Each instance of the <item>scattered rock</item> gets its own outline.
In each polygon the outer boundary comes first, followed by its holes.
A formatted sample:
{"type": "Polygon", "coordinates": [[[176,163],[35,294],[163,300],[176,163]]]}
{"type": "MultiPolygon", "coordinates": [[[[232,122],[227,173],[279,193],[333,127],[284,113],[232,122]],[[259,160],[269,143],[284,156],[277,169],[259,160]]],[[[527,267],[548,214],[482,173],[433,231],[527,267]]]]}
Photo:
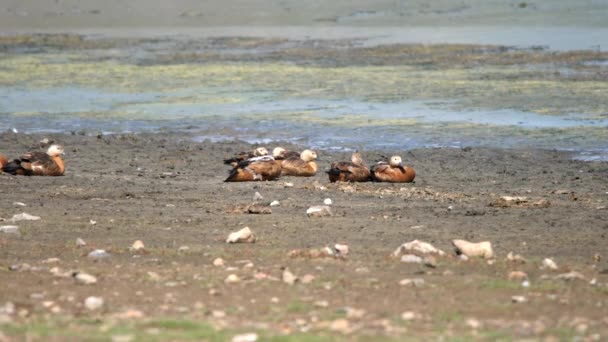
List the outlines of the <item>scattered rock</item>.
{"type": "Polygon", "coordinates": [[[52,258],[48,258],[42,261],[42,263],[47,264],[52,263],[56,263],[60,261],[60,259],[55,257],[50,257],[52,258]]]}
{"type": "Polygon", "coordinates": [[[514,280],[519,281],[527,279],[528,277],[526,273],[521,271],[511,271],[508,276],[509,281],[510,280],[514,280]]]}
{"type": "Polygon", "coordinates": [[[104,300],[102,297],[90,296],[85,299],[84,304],[85,308],[92,311],[95,310],[100,309],[104,304],[104,300]]]}
{"type": "Polygon", "coordinates": [[[506,208],[510,207],[531,208],[546,208],[550,206],[550,202],[547,200],[542,198],[540,199],[531,199],[527,197],[519,196],[503,196],[491,202],[489,206],[493,207],[506,208]]]}
{"type": "Polygon", "coordinates": [[[300,279],[295,275],[287,268],[286,268],[283,270],[282,277],[283,282],[288,284],[289,285],[293,285],[300,279]]]}
{"type": "Polygon", "coordinates": [[[112,335],[111,338],[111,342],[132,342],[135,338],[135,336],[133,335],[112,335]]]}
{"type": "Polygon", "coordinates": [[[456,253],[459,255],[463,254],[470,258],[471,257],[482,257],[486,259],[490,259],[494,256],[492,247],[491,242],[487,241],[480,242],[474,243],[468,241],[456,239],[451,242],[455,248],[456,253]]]}
{"type": "Polygon", "coordinates": [[[183,245],[185,246],[181,246],[178,248],[178,252],[181,253],[185,253],[189,251],[191,247],[183,245]]]}
{"type": "Polygon", "coordinates": [[[395,258],[405,253],[431,254],[436,254],[443,257],[446,253],[441,250],[436,248],[429,243],[417,240],[412,240],[414,241],[407,242],[398,247],[392,254],[395,258]]]}
{"type": "Polygon", "coordinates": [[[329,302],[326,300],[318,300],[313,303],[315,307],[324,308],[330,307],[329,306],[329,302]]]}
{"type": "Polygon", "coordinates": [[[306,274],[301,278],[301,282],[304,284],[309,284],[313,282],[316,277],[314,275],[310,274],[306,274]]]}
{"type": "Polygon", "coordinates": [[[89,222],[90,225],[96,225],[97,223],[97,221],[91,219],[89,222]]]}
{"type": "Polygon", "coordinates": [[[438,263],[437,258],[431,255],[426,255],[423,259],[423,264],[428,267],[432,268],[436,268],[438,265],[438,263]]]}
{"type": "Polygon", "coordinates": [[[364,317],[366,313],[366,311],[362,309],[358,309],[350,307],[345,307],[343,310],[345,311],[346,315],[347,318],[352,319],[360,319],[364,317]]]}
{"type": "Polygon", "coordinates": [[[408,263],[414,263],[418,264],[422,263],[422,258],[416,255],[410,254],[405,254],[401,256],[401,262],[408,263]]]}
{"type": "Polygon", "coordinates": [[[470,328],[476,330],[481,328],[482,327],[482,323],[478,320],[474,318],[470,318],[466,320],[465,324],[470,328]]]}
{"type": "Polygon", "coordinates": [[[272,214],[272,212],[271,208],[266,206],[254,204],[255,205],[250,205],[247,210],[248,213],[253,214],[272,214]]]}
{"type": "Polygon", "coordinates": [[[116,315],[117,318],[122,319],[136,319],[143,318],[144,316],[143,312],[139,310],[133,309],[128,309],[116,315]]]}
{"type": "Polygon", "coordinates": [[[0,233],[11,234],[20,235],[19,227],[15,225],[2,225],[4,226],[0,226],[0,233]]]}
{"type": "Polygon", "coordinates": [[[224,260],[221,258],[216,258],[215,260],[214,258],[213,265],[219,267],[223,267],[225,264],[224,260]]]}
{"type": "Polygon", "coordinates": [[[161,280],[161,277],[157,272],[149,271],[145,274],[147,274],[148,278],[150,281],[154,281],[156,282],[161,280]]]}
{"type": "Polygon", "coordinates": [[[410,321],[419,318],[419,315],[416,313],[412,311],[406,311],[401,314],[401,319],[405,321],[410,321]]]}
{"type": "Polygon", "coordinates": [[[508,262],[515,263],[519,263],[523,264],[527,262],[527,260],[520,255],[519,254],[515,254],[511,251],[510,251],[507,256],[505,260],[508,262]]]}
{"type": "Polygon", "coordinates": [[[272,207],[276,206],[280,206],[280,202],[276,200],[275,200],[271,202],[270,205],[272,207]]]}
{"type": "Polygon", "coordinates": [[[325,203],[323,204],[329,206],[333,204],[333,200],[332,202],[331,198],[325,198],[323,203],[325,203]]]}
{"type": "Polygon", "coordinates": [[[225,280],[224,282],[227,284],[231,284],[238,283],[241,281],[240,277],[239,277],[235,274],[230,274],[225,280]]]}
{"type": "Polygon", "coordinates": [[[253,201],[255,202],[263,200],[264,197],[258,192],[255,192],[255,193],[253,197],[253,201]]]}
{"type": "Polygon", "coordinates": [[[76,241],[76,246],[78,247],[82,247],[87,245],[87,243],[81,238],[77,238],[76,241]]]}
{"type": "Polygon", "coordinates": [[[75,272],[72,274],[77,284],[89,285],[97,283],[97,279],[95,276],[82,272],[75,272]]]}
{"type": "Polygon", "coordinates": [[[349,246],[345,244],[336,244],[334,245],[334,249],[339,255],[343,256],[346,256],[349,252],[349,246]]]}
{"type": "Polygon", "coordinates": [[[290,188],[294,186],[295,185],[291,182],[287,182],[283,183],[283,186],[286,188],[290,188]]]}
{"type": "Polygon", "coordinates": [[[399,285],[404,286],[422,287],[425,283],[424,279],[420,278],[405,278],[407,279],[402,279],[399,283],[399,285]]]}
{"type": "Polygon", "coordinates": [[[252,232],[249,227],[246,227],[236,232],[231,233],[228,237],[226,241],[228,243],[253,243],[256,241],[256,237],[252,232]]]}
{"type": "Polygon", "coordinates": [[[313,206],[307,209],[306,214],[309,217],[323,217],[332,216],[333,214],[330,207],[326,205],[322,205],[324,206],[313,206]]]}
{"type": "Polygon", "coordinates": [[[130,251],[137,252],[142,251],[146,248],[145,247],[144,243],[140,240],[136,240],[129,249],[130,251]]]}
{"type": "Polygon", "coordinates": [[[97,249],[92,251],[86,256],[90,259],[96,261],[106,259],[110,257],[110,254],[104,250],[102,249],[97,249]]]}
{"type": "Polygon", "coordinates": [[[49,271],[53,276],[58,277],[67,278],[72,276],[74,272],[70,271],[64,271],[60,268],[58,267],[54,267],[49,270],[49,271]]]}
{"type": "Polygon", "coordinates": [[[511,301],[514,303],[522,303],[527,302],[527,298],[525,296],[515,295],[511,297],[511,301]]]}
{"type": "Polygon", "coordinates": [[[570,271],[572,272],[563,273],[556,276],[555,279],[566,280],[564,281],[583,280],[584,282],[585,278],[581,273],[574,271],[570,271]]]}
{"type": "Polygon", "coordinates": [[[17,207],[23,207],[28,206],[25,203],[21,202],[13,202],[13,205],[17,207]]]}
{"type": "Polygon", "coordinates": [[[346,333],[350,332],[350,324],[348,320],[344,319],[336,319],[330,323],[329,328],[332,331],[346,334],[346,333]]]}
{"type": "Polygon", "coordinates": [[[15,222],[26,220],[26,221],[31,220],[38,220],[42,219],[38,216],[31,215],[27,213],[23,213],[19,214],[15,214],[11,219],[8,220],[14,223],[15,222]]]}
{"type": "Polygon", "coordinates": [[[232,342],[255,342],[258,340],[258,336],[257,333],[247,333],[243,334],[236,335],[232,338],[232,342]]]}
{"type": "Polygon", "coordinates": [[[544,258],[542,262],[541,269],[557,270],[558,268],[557,264],[551,259],[549,258],[544,258]]]}

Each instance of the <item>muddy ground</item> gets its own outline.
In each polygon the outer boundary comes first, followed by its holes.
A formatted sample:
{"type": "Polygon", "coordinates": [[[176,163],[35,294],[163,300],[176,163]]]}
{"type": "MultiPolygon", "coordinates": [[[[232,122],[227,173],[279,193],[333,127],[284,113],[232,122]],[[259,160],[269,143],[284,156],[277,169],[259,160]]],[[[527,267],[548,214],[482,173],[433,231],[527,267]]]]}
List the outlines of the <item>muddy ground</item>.
{"type": "MultiPolygon", "coordinates": [[[[585,340],[600,340],[608,337],[608,207],[608,163],[572,161],[567,152],[525,149],[520,150],[427,148],[408,151],[363,151],[369,164],[385,155],[398,154],[418,172],[415,184],[330,184],[323,172],[312,178],[285,177],[273,182],[223,183],[228,171],[221,158],[253,146],[239,142],[192,142],[187,134],[160,133],[132,135],[57,135],[47,136],[66,146],[66,176],[54,178],[0,176],[0,217],[6,219],[23,212],[42,217],[40,221],[18,221],[20,235],[0,232],[0,340],[72,340],[76,339],[119,340],[225,340],[240,332],[257,332],[261,337],[280,340],[388,339],[496,340],[526,339],[570,340],[579,335],[585,340]],[[446,251],[448,256],[438,257],[436,267],[402,263],[389,255],[401,244],[418,238],[446,251]],[[451,239],[491,240],[496,256],[493,262],[480,259],[461,261],[452,253],[451,239]],[[348,244],[351,252],[344,258],[291,258],[287,254],[294,249],[318,248],[336,243],[348,244]],[[259,239],[255,244],[225,244],[228,233],[249,226],[259,239]],[[255,191],[263,195],[262,206],[277,199],[271,214],[247,214],[242,209],[252,203],[255,191]],[[325,198],[332,198],[332,217],[308,218],[305,214],[307,207],[322,204],[325,198]],[[492,206],[500,196],[526,196],[531,202],[509,207],[492,206]],[[80,286],[69,274],[76,270],[97,276],[97,284],[80,286]],[[299,277],[315,279],[290,285],[280,280],[284,266],[299,277]],[[103,296],[104,307],[91,311],[82,305],[87,296],[103,296]],[[507,277],[514,269],[528,273],[529,287],[507,277]],[[105,249],[112,256],[97,262],[86,257],[93,249],[105,249]],[[550,257],[558,264],[559,270],[540,270],[542,259],[550,257]],[[510,250],[528,259],[524,264],[504,261],[510,250]],[[565,281],[554,277],[574,270],[584,278],[565,281]],[[418,286],[399,285],[404,278],[422,278],[425,283],[418,286]],[[145,251],[135,252],[128,249],[135,240],[143,240],[145,251]],[[224,283],[229,274],[236,274],[242,281],[232,284],[224,283]],[[225,266],[212,265],[217,257],[225,259],[225,266]],[[83,238],[87,246],[77,247],[76,238],[83,238]],[[523,296],[525,303],[514,302],[511,296],[523,296]],[[527,204],[544,199],[538,207],[527,204]]],[[[37,147],[44,135],[0,134],[1,151],[11,157],[37,147]]],[[[349,158],[347,153],[319,151],[322,171],[330,162],[349,158]]]]}

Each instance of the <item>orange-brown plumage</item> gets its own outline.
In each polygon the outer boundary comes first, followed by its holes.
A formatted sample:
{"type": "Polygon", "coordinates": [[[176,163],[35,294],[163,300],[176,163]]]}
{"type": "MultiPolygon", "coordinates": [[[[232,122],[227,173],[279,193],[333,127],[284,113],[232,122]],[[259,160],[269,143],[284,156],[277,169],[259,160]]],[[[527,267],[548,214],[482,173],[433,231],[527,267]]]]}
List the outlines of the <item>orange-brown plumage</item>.
{"type": "Polygon", "coordinates": [[[283,175],[299,176],[303,177],[307,177],[314,176],[318,169],[318,167],[315,161],[317,159],[317,155],[315,151],[309,150],[305,150],[297,157],[291,157],[286,159],[281,162],[282,170],[283,175]]]}
{"type": "Polygon", "coordinates": [[[277,179],[281,174],[281,166],[280,162],[269,156],[262,156],[249,159],[240,163],[232,169],[228,178],[224,181],[227,182],[261,181],[277,179]]]}
{"type": "Polygon", "coordinates": [[[1,169],[6,165],[8,164],[8,160],[5,156],[0,154],[0,169],[1,169]]]}
{"type": "Polygon", "coordinates": [[[285,150],[285,149],[281,147],[277,147],[273,149],[272,155],[275,160],[283,160],[291,158],[300,158],[301,154],[300,152],[294,151],[285,150]]]}
{"type": "Polygon", "coordinates": [[[2,166],[2,171],[15,175],[38,176],[62,176],[65,171],[65,165],[61,156],[63,153],[63,147],[59,145],[51,145],[46,153],[37,151],[24,153],[19,159],[16,159],[2,166]]]}
{"type": "Polygon", "coordinates": [[[330,182],[364,182],[369,181],[371,176],[369,168],[364,163],[359,152],[354,152],[351,157],[351,162],[335,162],[330,165],[330,170],[327,171],[330,182]]]}
{"type": "Polygon", "coordinates": [[[404,166],[400,157],[398,156],[392,156],[389,163],[381,162],[372,167],[372,176],[375,181],[384,182],[399,183],[403,183],[412,182],[417,174],[414,169],[408,166],[404,166]]]}

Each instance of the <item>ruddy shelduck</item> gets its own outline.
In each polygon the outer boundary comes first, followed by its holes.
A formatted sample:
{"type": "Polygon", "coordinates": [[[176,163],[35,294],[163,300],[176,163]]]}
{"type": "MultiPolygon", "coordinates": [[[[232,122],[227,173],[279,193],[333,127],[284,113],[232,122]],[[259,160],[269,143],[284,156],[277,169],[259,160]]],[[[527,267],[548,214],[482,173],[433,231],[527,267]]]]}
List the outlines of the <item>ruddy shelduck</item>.
{"type": "Polygon", "coordinates": [[[62,176],[65,171],[65,165],[61,156],[64,152],[64,148],[60,145],[54,144],[48,148],[47,152],[28,152],[20,156],[20,158],[12,161],[2,167],[3,171],[14,175],[37,176],[62,176]]]}
{"type": "Polygon", "coordinates": [[[282,147],[277,147],[273,149],[272,155],[275,160],[283,160],[294,157],[299,158],[301,154],[300,152],[294,151],[290,151],[286,150],[282,147]]]}
{"type": "Polygon", "coordinates": [[[278,178],[281,174],[281,163],[270,156],[261,156],[248,159],[239,163],[238,165],[231,170],[229,175],[225,182],[234,182],[257,181],[273,180],[278,178]]]}
{"type": "Polygon", "coordinates": [[[1,169],[6,165],[8,164],[8,160],[4,155],[0,154],[0,169],[1,169]]]}
{"type": "Polygon", "coordinates": [[[306,177],[314,176],[318,169],[318,167],[315,161],[317,158],[317,152],[307,149],[302,152],[299,157],[291,157],[283,160],[281,164],[282,168],[282,174],[285,175],[295,176],[306,177]]]}
{"type": "Polygon", "coordinates": [[[330,182],[364,182],[369,181],[371,176],[369,168],[364,163],[360,153],[354,152],[351,156],[351,162],[335,162],[331,164],[328,173],[330,182]]]}
{"type": "Polygon", "coordinates": [[[402,183],[412,182],[416,176],[416,172],[412,167],[404,166],[402,160],[400,156],[392,156],[388,163],[384,162],[380,162],[372,167],[372,174],[373,180],[381,182],[402,183]]]}
{"type": "Polygon", "coordinates": [[[265,156],[269,155],[269,153],[267,149],[263,147],[258,147],[252,151],[246,152],[241,152],[236,154],[232,157],[224,160],[224,164],[231,165],[235,167],[241,162],[242,162],[251,158],[265,156]]]}

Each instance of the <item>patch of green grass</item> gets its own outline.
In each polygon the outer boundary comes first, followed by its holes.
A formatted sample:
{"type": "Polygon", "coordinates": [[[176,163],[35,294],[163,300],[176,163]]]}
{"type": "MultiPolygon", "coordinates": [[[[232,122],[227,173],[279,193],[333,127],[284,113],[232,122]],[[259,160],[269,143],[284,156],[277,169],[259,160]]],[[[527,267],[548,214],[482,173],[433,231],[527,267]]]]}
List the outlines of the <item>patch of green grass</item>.
{"type": "Polygon", "coordinates": [[[514,290],[517,289],[521,289],[522,287],[520,283],[507,280],[498,278],[494,278],[490,279],[487,279],[482,282],[481,281],[480,288],[485,289],[489,289],[493,290],[500,289],[510,289],[514,290]]]}
{"type": "Polygon", "coordinates": [[[309,312],[312,308],[310,304],[302,301],[300,300],[293,300],[288,303],[287,308],[287,312],[290,313],[302,313],[309,312]]]}

